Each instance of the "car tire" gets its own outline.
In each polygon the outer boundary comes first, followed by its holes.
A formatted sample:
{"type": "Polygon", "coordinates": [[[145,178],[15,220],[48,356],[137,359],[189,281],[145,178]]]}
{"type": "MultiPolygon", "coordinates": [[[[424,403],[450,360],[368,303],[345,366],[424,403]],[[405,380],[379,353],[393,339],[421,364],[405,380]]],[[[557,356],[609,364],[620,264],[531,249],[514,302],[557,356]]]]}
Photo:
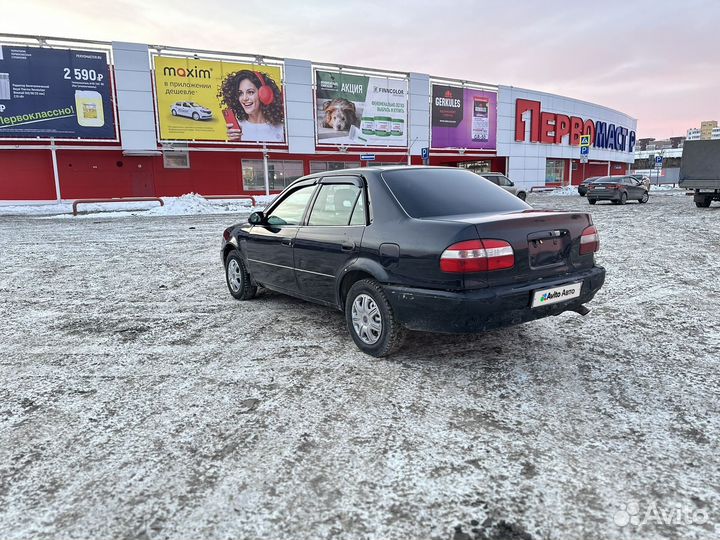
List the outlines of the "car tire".
{"type": "Polygon", "coordinates": [[[620,195],[620,197],[619,204],[623,205],[626,204],[627,200],[627,194],[626,192],[622,192],[620,195]]]}
{"type": "Polygon", "coordinates": [[[384,291],[379,283],[372,279],[362,279],[353,284],[348,293],[345,300],[345,313],[348,330],[354,342],[362,352],[378,358],[387,356],[397,351],[402,345],[405,335],[405,330],[395,317],[391,306],[384,291]]]}
{"type": "Polygon", "coordinates": [[[174,109],[172,109],[171,112],[172,116],[177,116],[177,111],[174,109]]]}
{"type": "Polygon", "coordinates": [[[192,115],[192,119],[197,121],[200,118],[198,113],[196,112],[195,111],[192,115]]]}
{"type": "Polygon", "coordinates": [[[526,192],[522,191],[521,191],[517,193],[517,196],[520,200],[525,201],[527,196],[526,192]]]}
{"type": "Polygon", "coordinates": [[[696,207],[701,208],[709,208],[712,202],[712,198],[708,197],[704,197],[701,201],[695,200],[696,207]]]}
{"type": "Polygon", "coordinates": [[[647,191],[646,191],[639,200],[639,203],[643,204],[648,202],[649,198],[649,195],[647,191]]]}
{"type": "Polygon", "coordinates": [[[226,282],[231,295],[238,300],[248,300],[253,298],[257,293],[257,286],[253,285],[249,273],[245,264],[237,250],[231,250],[225,258],[225,270],[226,282]]]}
{"type": "Polygon", "coordinates": [[[590,205],[595,205],[597,201],[598,200],[591,198],[589,198],[587,199],[590,205]]]}

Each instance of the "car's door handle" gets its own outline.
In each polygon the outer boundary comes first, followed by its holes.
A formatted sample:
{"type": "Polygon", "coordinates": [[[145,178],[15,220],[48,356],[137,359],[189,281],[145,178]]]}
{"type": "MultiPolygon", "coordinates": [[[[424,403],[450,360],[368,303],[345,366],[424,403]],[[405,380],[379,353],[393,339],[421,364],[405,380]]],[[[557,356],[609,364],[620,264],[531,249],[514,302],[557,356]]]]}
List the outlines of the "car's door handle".
{"type": "Polygon", "coordinates": [[[341,250],[347,252],[353,251],[357,245],[353,242],[343,242],[341,246],[341,250]]]}
{"type": "Polygon", "coordinates": [[[284,238],[280,241],[283,246],[292,247],[293,241],[291,238],[284,238]]]}

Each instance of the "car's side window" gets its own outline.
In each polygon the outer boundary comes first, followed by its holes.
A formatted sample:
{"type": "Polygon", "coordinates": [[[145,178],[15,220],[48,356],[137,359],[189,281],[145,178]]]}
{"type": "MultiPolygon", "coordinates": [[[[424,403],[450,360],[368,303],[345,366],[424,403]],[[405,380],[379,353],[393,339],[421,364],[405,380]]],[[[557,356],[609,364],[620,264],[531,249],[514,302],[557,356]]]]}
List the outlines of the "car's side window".
{"type": "Polygon", "coordinates": [[[499,185],[504,186],[510,186],[514,185],[512,183],[507,177],[503,176],[498,176],[499,185]]]}
{"type": "Polygon", "coordinates": [[[350,222],[350,225],[366,225],[367,223],[365,208],[365,199],[361,193],[356,202],[350,222]]]}
{"type": "Polygon", "coordinates": [[[272,211],[267,219],[267,223],[272,226],[299,225],[302,220],[304,213],[316,186],[312,185],[300,188],[290,194],[279,203],[272,211]]]}
{"type": "Polygon", "coordinates": [[[485,176],[486,179],[497,185],[501,185],[500,184],[498,177],[494,176],[485,176]]]}
{"type": "Polygon", "coordinates": [[[351,184],[327,184],[321,186],[318,195],[314,204],[308,221],[308,225],[333,226],[345,226],[349,224],[352,212],[356,202],[361,192],[360,188],[351,184]]]}

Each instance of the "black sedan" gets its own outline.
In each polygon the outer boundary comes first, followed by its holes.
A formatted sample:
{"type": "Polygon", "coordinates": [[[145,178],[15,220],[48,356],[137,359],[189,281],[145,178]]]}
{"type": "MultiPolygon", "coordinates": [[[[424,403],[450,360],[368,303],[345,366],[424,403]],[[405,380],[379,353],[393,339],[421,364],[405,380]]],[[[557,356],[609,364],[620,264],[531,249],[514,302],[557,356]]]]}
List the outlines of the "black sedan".
{"type": "Polygon", "coordinates": [[[579,184],[577,189],[580,196],[586,196],[588,189],[588,185],[601,177],[594,176],[596,177],[590,177],[584,180],[579,184]]]}
{"type": "Polygon", "coordinates": [[[471,172],[460,169],[437,167],[374,167],[314,174],[297,180],[283,191],[264,212],[251,213],[248,222],[225,229],[221,250],[229,291],[238,300],[253,298],[260,286],[344,311],[349,331],[358,348],[374,356],[386,356],[400,347],[406,329],[443,332],[471,332],[525,322],[570,310],[586,315],[585,302],[590,301],[604,283],[605,269],[595,265],[594,254],[599,246],[598,233],[587,213],[537,211],[501,188],[471,172]]]}
{"type": "Polygon", "coordinates": [[[590,205],[595,204],[599,200],[608,200],[615,204],[620,204],[624,205],[628,200],[635,200],[641,203],[647,203],[649,199],[649,192],[647,187],[632,176],[605,176],[597,179],[588,185],[587,198],[590,205]]]}

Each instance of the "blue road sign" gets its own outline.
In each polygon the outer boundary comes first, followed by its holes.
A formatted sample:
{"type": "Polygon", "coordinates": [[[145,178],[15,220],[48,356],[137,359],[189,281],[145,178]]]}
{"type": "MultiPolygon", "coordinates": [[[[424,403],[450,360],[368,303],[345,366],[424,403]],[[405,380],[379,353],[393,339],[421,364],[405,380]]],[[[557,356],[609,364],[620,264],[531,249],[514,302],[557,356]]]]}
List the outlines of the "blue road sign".
{"type": "Polygon", "coordinates": [[[376,157],[375,154],[361,154],[359,158],[363,161],[374,161],[376,157]]]}
{"type": "Polygon", "coordinates": [[[581,146],[580,149],[580,154],[581,156],[585,155],[589,155],[589,147],[587,146],[581,146]]]}
{"type": "Polygon", "coordinates": [[[655,157],[655,161],[656,165],[662,165],[663,157],[659,155],[658,155],[656,156],[655,157]]]}
{"type": "Polygon", "coordinates": [[[425,160],[429,159],[429,148],[425,147],[421,149],[421,156],[423,160],[425,160]]]}

